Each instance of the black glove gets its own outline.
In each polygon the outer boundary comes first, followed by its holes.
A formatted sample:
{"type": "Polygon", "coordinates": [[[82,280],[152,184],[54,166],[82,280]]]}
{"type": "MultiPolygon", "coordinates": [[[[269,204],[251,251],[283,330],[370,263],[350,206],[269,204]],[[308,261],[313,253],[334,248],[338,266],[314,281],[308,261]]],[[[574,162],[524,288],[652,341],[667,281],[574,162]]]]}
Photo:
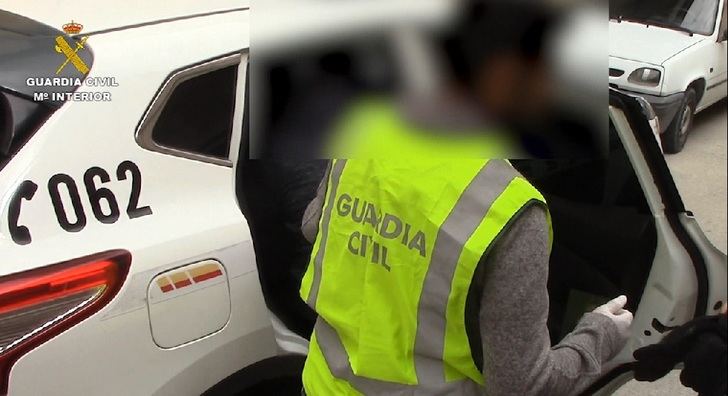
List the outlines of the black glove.
{"type": "Polygon", "coordinates": [[[671,331],[660,343],[644,347],[635,351],[634,356],[637,361],[634,367],[635,379],[642,381],[654,381],[662,377],[674,368],[677,363],[684,362],[684,367],[679,379],[684,385],[691,388],[703,396],[721,396],[726,395],[726,358],[728,351],[726,344],[726,314],[715,316],[708,316],[697,318],[671,331]]]}

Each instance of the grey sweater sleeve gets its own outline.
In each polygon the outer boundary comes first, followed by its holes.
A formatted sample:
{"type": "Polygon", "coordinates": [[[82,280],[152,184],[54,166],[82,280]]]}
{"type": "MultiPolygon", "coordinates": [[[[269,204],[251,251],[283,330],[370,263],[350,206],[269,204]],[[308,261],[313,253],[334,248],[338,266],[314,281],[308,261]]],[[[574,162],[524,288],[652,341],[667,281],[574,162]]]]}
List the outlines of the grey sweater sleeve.
{"type": "Polygon", "coordinates": [[[549,301],[547,286],[549,257],[548,244],[548,227],[544,209],[539,206],[531,206],[520,215],[485,259],[485,278],[479,316],[481,338],[483,347],[483,372],[485,379],[485,391],[487,395],[572,395],[582,391],[601,375],[604,363],[613,357],[624,344],[614,323],[604,315],[593,313],[585,314],[575,329],[556,346],[551,347],[547,324],[549,301]]]}
{"type": "Polygon", "coordinates": [[[317,234],[325,200],[325,196],[328,182],[329,174],[331,167],[331,162],[330,161],[327,169],[317,189],[316,197],[308,204],[302,219],[301,230],[307,241],[313,244],[317,234]]]}

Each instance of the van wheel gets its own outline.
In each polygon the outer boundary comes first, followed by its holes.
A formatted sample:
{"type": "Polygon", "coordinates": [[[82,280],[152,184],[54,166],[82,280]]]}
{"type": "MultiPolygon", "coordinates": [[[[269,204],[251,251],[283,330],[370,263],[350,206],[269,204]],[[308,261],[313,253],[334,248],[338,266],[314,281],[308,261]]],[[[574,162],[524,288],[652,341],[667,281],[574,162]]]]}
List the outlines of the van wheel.
{"type": "Polygon", "coordinates": [[[672,122],[662,136],[663,149],[667,153],[679,153],[683,148],[693,124],[693,120],[697,103],[697,94],[693,88],[689,88],[686,92],[682,105],[672,122]]]}

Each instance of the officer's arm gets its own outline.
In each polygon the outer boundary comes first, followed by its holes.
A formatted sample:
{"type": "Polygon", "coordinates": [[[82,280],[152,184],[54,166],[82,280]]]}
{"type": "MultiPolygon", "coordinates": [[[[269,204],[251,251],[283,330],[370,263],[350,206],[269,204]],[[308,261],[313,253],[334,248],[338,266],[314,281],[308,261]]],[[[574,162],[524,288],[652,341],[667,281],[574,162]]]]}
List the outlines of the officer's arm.
{"type": "Polygon", "coordinates": [[[524,211],[485,259],[486,270],[479,317],[486,393],[490,395],[566,395],[578,393],[601,375],[602,363],[612,357],[619,347],[619,339],[616,326],[605,316],[593,313],[586,314],[576,329],[557,345],[551,348],[547,323],[549,304],[547,286],[549,255],[547,222],[544,208],[534,206],[524,211]]]}
{"type": "Polygon", "coordinates": [[[327,169],[317,189],[316,197],[308,204],[302,219],[301,230],[304,236],[310,243],[314,243],[318,231],[318,227],[322,213],[325,200],[325,196],[327,188],[328,180],[331,167],[331,162],[328,163],[327,169]]]}

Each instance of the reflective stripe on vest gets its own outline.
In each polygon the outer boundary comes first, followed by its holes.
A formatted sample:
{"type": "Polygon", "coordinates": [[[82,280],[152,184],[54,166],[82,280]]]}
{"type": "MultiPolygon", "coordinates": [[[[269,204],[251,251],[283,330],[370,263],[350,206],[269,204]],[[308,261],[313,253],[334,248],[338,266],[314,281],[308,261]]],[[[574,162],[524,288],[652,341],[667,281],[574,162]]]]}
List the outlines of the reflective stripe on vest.
{"type": "Polygon", "coordinates": [[[304,384],[309,395],[345,394],[477,394],[484,379],[474,364],[464,324],[465,303],[471,280],[481,256],[520,210],[531,202],[544,202],[540,194],[504,160],[426,160],[411,158],[405,161],[335,160],[330,171],[324,208],[310,264],[302,282],[301,295],[319,314],[304,373],[304,384]]]}
{"type": "Polygon", "coordinates": [[[315,310],[316,302],[321,280],[321,268],[325,251],[329,225],[334,199],[335,199],[338,185],[346,160],[336,160],[333,165],[329,177],[329,182],[327,188],[327,197],[324,203],[324,212],[320,224],[319,232],[320,238],[316,237],[318,246],[314,247],[316,253],[313,257],[313,276],[312,285],[310,291],[305,292],[308,296],[306,300],[307,304],[315,310]]]}

